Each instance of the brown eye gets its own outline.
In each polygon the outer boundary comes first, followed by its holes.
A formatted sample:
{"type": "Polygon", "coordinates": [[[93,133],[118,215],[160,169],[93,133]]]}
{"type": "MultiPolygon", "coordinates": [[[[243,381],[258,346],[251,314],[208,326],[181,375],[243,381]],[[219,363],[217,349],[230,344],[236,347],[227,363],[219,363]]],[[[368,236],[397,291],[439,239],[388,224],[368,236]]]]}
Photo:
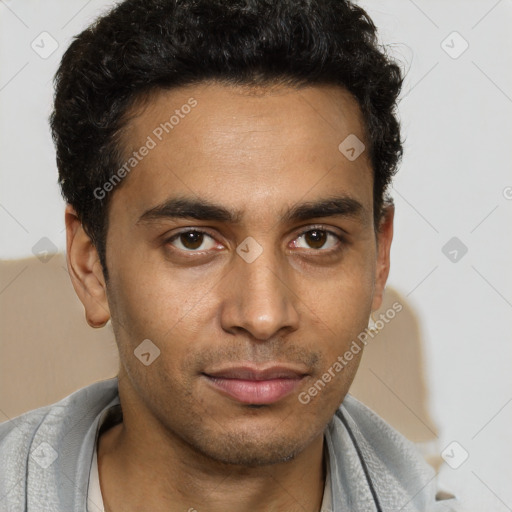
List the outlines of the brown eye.
{"type": "Polygon", "coordinates": [[[330,230],[315,228],[302,232],[294,242],[294,246],[303,249],[313,249],[319,252],[329,252],[332,250],[336,250],[336,246],[343,242],[343,238],[330,230]]]}
{"type": "Polygon", "coordinates": [[[325,243],[327,239],[327,232],[320,230],[310,230],[305,235],[305,240],[309,246],[315,249],[320,249],[325,243]]]}
{"type": "Polygon", "coordinates": [[[189,230],[176,234],[167,241],[176,248],[186,252],[194,252],[199,249],[206,250],[212,249],[215,244],[212,237],[206,233],[195,230],[189,230]],[[208,245],[208,240],[211,243],[208,245]]]}
{"type": "Polygon", "coordinates": [[[203,242],[203,238],[204,238],[202,233],[194,232],[187,232],[180,235],[180,241],[182,242],[183,246],[189,249],[193,250],[197,249],[201,246],[203,242]]]}

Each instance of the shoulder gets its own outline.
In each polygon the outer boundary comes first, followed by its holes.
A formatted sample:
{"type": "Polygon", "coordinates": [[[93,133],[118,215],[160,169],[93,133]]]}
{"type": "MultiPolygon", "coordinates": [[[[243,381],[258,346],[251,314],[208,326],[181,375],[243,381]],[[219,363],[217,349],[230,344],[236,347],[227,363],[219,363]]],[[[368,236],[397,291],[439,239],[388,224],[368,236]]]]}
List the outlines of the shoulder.
{"type": "Polygon", "coordinates": [[[12,508],[24,506],[26,482],[34,472],[51,465],[57,453],[70,452],[62,449],[65,443],[79,445],[84,434],[102,409],[117,396],[117,378],[107,379],[78,390],[56,403],[29,411],[0,424],[0,494],[12,508]],[[75,434],[71,440],[70,431],[75,434]]]}
{"type": "Polygon", "coordinates": [[[378,496],[385,510],[395,507],[403,511],[448,512],[460,511],[457,500],[436,501],[436,475],[434,469],[428,465],[413,443],[407,439],[369,408],[350,395],[347,395],[330,424],[331,438],[336,435],[342,442],[338,444],[339,456],[343,457],[348,445],[352,451],[362,468],[361,472],[365,474],[369,482],[368,484],[378,496]]]}
{"type": "Polygon", "coordinates": [[[74,413],[81,410],[85,412],[90,409],[95,409],[112,400],[117,394],[117,378],[97,382],[76,391],[56,403],[35,409],[8,420],[0,424],[0,450],[6,449],[13,444],[26,445],[23,441],[44,425],[49,428],[55,428],[59,425],[59,421],[66,422],[70,420],[69,413],[74,413]]]}
{"type": "Polygon", "coordinates": [[[358,436],[362,437],[367,443],[367,448],[371,448],[373,453],[380,458],[385,458],[389,463],[393,463],[400,467],[405,463],[409,468],[410,466],[419,467],[423,471],[433,475],[433,470],[429,467],[412,442],[407,439],[372,410],[351,395],[347,395],[340,408],[337,414],[342,412],[349,422],[354,428],[358,436]]]}

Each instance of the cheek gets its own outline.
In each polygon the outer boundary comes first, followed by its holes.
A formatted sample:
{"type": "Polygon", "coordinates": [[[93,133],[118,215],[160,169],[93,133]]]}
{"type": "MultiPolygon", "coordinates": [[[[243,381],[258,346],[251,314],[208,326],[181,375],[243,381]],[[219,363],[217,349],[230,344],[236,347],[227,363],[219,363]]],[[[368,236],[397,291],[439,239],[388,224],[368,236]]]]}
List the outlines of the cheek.
{"type": "Polygon", "coordinates": [[[320,293],[311,293],[304,302],[307,306],[305,310],[313,323],[311,327],[311,335],[317,338],[317,349],[322,352],[323,366],[316,377],[321,379],[323,373],[328,373],[324,378],[330,382],[326,385],[329,389],[337,388],[338,392],[347,390],[354,377],[357,370],[364,347],[361,338],[367,328],[371,311],[373,283],[369,272],[357,272],[351,273],[345,272],[336,279],[328,280],[323,285],[320,293]]]}
{"type": "Polygon", "coordinates": [[[191,271],[186,272],[173,269],[163,261],[156,262],[148,258],[142,263],[138,264],[134,256],[129,261],[121,262],[116,268],[116,273],[112,275],[115,296],[114,307],[119,322],[125,325],[129,333],[138,338],[143,337],[159,339],[163,342],[176,330],[188,329],[192,325],[191,318],[195,318],[202,309],[209,290],[213,287],[215,279],[208,274],[191,271]]]}
{"type": "MultiPolygon", "coordinates": [[[[117,267],[117,274],[112,276],[115,296],[112,314],[121,359],[128,372],[138,381],[143,382],[152,389],[160,389],[165,397],[168,389],[179,389],[185,394],[190,392],[191,373],[182,367],[202,346],[200,341],[205,339],[215,318],[215,308],[213,301],[215,278],[211,281],[203,276],[193,276],[193,272],[188,274],[186,282],[183,278],[183,273],[172,272],[167,268],[157,268],[148,264],[136,272],[126,270],[121,272],[122,266],[117,267]],[[160,352],[157,359],[149,366],[144,366],[136,356],[139,345],[145,340],[150,340],[160,352]]],[[[132,261],[133,268],[137,268],[136,262],[132,261]]]]}
{"type": "Polygon", "coordinates": [[[368,325],[373,295],[374,282],[370,264],[365,267],[361,264],[342,267],[337,272],[322,278],[319,285],[310,280],[304,281],[297,295],[304,304],[307,315],[324,323],[326,328],[337,335],[341,336],[340,341],[347,337],[356,335],[368,325]]]}

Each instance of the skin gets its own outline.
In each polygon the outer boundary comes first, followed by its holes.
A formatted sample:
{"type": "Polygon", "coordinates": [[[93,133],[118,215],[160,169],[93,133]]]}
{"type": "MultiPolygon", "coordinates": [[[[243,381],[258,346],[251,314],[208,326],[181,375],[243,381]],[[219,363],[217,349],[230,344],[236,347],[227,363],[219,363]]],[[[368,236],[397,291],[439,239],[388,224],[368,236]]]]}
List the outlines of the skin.
{"type": "Polygon", "coordinates": [[[157,126],[193,97],[198,105],[148,154],[112,193],[107,240],[107,263],[111,277],[106,285],[96,250],[69,204],[66,210],[68,268],[76,291],[83,304],[89,325],[100,328],[111,318],[120,355],[119,388],[124,420],[101,435],[98,445],[100,483],[107,512],[145,510],[158,511],[320,511],[325,479],[323,431],[347,393],[358,366],[361,352],[305,406],[297,396],[311,387],[367,326],[370,313],[380,307],[389,269],[389,255],[393,232],[394,206],[387,206],[377,238],[373,221],[373,176],[366,152],[351,163],[337,147],[351,133],[366,143],[361,115],[356,101],[344,89],[335,86],[252,88],[206,83],[155,94],[135,113],[122,134],[127,153],[140,147],[157,126]],[[215,390],[201,372],[237,363],[292,364],[307,372],[295,391],[276,403],[253,408],[215,390]],[[177,195],[204,199],[241,212],[238,223],[173,218],[137,222],[144,212],[177,195]],[[325,198],[346,193],[363,205],[361,216],[322,217],[290,222],[282,215],[296,204],[325,198]],[[133,352],[144,339],[150,339],[162,352],[150,366],[143,365],[133,352]],[[264,251],[250,264],[236,253],[236,247],[248,237],[254,238],[264,251]],[[193,246],[183,237],[168,239],[185,228],[197,228],[207,233],[193,246]],[[327,239],[310,237],[314,227],[345,237],[341,240],[322,231],[327,239]]]}

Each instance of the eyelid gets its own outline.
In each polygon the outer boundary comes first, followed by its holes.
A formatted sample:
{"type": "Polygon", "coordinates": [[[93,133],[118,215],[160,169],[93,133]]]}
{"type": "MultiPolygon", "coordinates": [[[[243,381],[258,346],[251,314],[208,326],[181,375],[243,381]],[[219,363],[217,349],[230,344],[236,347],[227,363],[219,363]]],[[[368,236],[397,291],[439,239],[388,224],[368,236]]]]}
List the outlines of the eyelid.
{"type": "Polygon", "coordinates": [[[297,236],[301,236],[311,231],[317,230],[324,231],[327,233],[331,234],[339,238],[343,238],[343,235],[335,231],[329,227],[324,226],[326,225],[316,224],[318,225],[311,225],[306,228],[297,235],[297,236]]]}

